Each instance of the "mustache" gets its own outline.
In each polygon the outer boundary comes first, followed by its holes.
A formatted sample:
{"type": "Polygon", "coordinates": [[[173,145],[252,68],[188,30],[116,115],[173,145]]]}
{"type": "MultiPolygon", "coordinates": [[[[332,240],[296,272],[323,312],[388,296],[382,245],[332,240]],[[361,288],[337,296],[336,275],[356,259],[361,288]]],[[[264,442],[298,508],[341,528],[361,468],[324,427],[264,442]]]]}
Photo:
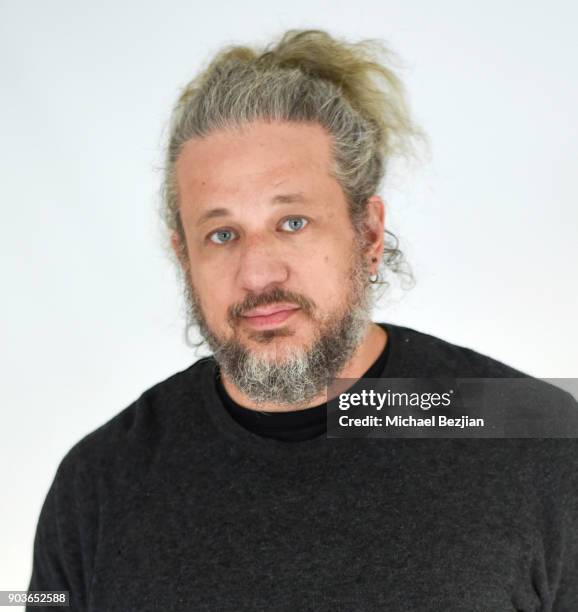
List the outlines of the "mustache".
{"type": "Polygon", "coordinates": [[[242,303],[234,305],[229,308],[228,317],[230,323],[234,323],[240,319],[243,315],[246,312],[259,307],[272,305],[278,303],[290,303],[299,306],[306,314],[311,315],[316,307],[315,302],[298,293],[276,287],[272,291],[262,294],[248,294],[242,303]]]}

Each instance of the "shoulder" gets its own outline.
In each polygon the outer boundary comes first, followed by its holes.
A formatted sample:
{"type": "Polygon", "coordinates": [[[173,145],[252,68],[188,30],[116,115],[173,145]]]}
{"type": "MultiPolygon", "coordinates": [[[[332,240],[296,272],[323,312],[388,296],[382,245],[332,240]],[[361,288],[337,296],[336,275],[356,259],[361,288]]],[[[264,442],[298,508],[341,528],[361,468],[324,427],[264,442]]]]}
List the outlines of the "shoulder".
{"type": "Polygon", "coordinates": [[[122,479],[122,475],[140,465],[144,467],[154,460],[160,449],[174,443],[176,435],[189,436],[193,442],[195,427],[202,415],[199,406],[201,402],[202,382],[208,374],[207,368],[212,364],[211,357],[204,357],[184,370],[176,373],[146,389],[139,397],[100,426],[83,437],[67,451],[58,468],[57,479],[67,481],[90,478],[93,482],[108,473],[122,479]]]}
{"type": "Polygon", "coordinates": [[[152,386],[127,407],[73,445],[60,461],[40,512],[34,543],[33,569],[29,590],[42,590],[58,588],[71,591],[71,600],[75,609],[85,608],[99,542],[102,525],[106,523],[104,508],[117,504],[121,497],[139,488],[156,471],[163,469],[178,435],[194,446],[195,414],[203,411],[195,409],[208,359],[202,359],[183,371],[179,372],[152,386]],[[185,431],[183,421],[194,425],[185,431]]]}
{"type": "Polygon", "coordinates": [[[523,422],[534,434],[541,433],[541,437],[569,438],[578,436],[578,404],[572,394],[559,387],[557,381],[537,378],[469,347],[459,345],[430,334],[408,327],[386,323],[386,329],[392,333],[392,349],[397,353],[396,364],[401,376],[421,378],[478,378],[483,385],[485,402],[491,402],[495,407],[509,411],[509,418],[517,420],[517,431],[521,433],[523,422]],[[538,432],[536,428],[546,424],[546,418],[551,429],[538,432]]]}
{"type": "Polygon", "coordinates": [[[482,377],[529,377],[529,375],[499,360],[468,347],[456,344],[431,334],[414,329],[410,327],[385,323],[386,328],[390,331],[394,342],[399,343],[397,349],[406,367],[413,367],[417,371],[416,376],[426,376],[445,375],[461,377],[475,376],[482,377]]]}

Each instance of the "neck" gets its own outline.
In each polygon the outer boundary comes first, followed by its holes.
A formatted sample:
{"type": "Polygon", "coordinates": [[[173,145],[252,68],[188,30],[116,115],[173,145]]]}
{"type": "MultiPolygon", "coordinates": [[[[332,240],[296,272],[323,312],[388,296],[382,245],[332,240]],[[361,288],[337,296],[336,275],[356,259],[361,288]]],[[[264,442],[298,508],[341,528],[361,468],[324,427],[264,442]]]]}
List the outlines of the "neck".
{"type": "MultiPolygon", "coordinates": [[[[388,340],[387,333],[378,325],[372,322],[368,327],[364,338],[350,359],[345,365],[336,378],[352,379],[357,380],[366,372],[377,359],[384,349],[388,340]]],[[[250,409],[262,411],[277,412],[285,412],[300,409],[306,409],[328,401],[326,389],[314,397],[298,405],[290,406],[272,403],[261,404],[257,405],[240,390],[222,372],[221,379],[224,387],[231,398],[238,404],[250,409]]]]}

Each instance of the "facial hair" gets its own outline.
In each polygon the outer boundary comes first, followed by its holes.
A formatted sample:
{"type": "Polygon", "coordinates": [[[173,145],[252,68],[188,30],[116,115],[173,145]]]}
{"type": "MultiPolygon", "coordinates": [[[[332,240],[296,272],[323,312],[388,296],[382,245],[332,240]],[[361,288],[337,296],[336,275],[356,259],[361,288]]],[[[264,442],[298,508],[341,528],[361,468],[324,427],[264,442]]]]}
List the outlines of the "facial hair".
{"type": "MultiPolygon", "coordinates": [[[[331,380],[339,374],[361,343],[371,320],[372,301],[367,280],[370,272],[358,246],[351,260],[345,305],[341,304],[332,311],[320,316],[316,304],[310,299],[300,294],[279,287],[260,295],[250,294],[240,303],[229,308],[227,320],[234,332],[231,338],[222,338],[211,330],[204,315],[200,300],[188,273],[184,275],[188,320],[198,326],[200,334],[211,350],[221,370],[233,384],[255,404],[274,404],[298,406],[304,404],[324,391],[331,380]],[[260,356],[257,351],[247,348],[238,337],[238,327],[243,313],[256,308],[282,302],[296,304],[315,324],[314,339],[309,347],[292,347],[286,350],[283,359],[260,356]]],[[[281,337],[294,335],[294,331],[288,326],[270,330],[250,332],[249,336],[261,344],[268,344],[281,337]]]]}

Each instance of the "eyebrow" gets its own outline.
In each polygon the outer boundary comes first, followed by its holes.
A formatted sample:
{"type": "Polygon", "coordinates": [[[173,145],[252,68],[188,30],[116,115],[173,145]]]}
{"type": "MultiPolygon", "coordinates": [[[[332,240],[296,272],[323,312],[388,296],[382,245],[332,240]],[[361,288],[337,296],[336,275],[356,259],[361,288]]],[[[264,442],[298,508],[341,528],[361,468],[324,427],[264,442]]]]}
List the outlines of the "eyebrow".
{"type": "MultiPolygon", "coordinates": [[[[290,193],[278,194],[272,197],[270,201],[271,204],[282,204],[305,203],[309,202],[309,199],[301,192],[296,192],[294,193],[290,193]]],[[[231,215],[231,211],[226,208],[221,207],[217,208],[212,208],[205,211],[200,215],[197,221],[197,225],[201,225],[208,220],[219,217],[231,215]]]]}

